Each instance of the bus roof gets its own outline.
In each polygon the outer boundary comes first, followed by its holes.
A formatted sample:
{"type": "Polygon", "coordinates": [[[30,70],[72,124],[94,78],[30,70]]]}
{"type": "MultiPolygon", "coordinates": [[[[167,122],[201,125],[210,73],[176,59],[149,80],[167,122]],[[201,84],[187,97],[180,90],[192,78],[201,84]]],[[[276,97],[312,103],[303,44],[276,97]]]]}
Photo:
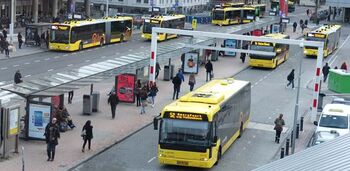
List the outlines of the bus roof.
{"type": "Polygon", "coordinates": [[[326,25],[322,26],[315,30],[308,33],[314,33],[325,34],[329,34],[335,32],[343,26],[339,25],[336,25],[332,24],[330,25],[326,25]]]}
{"type": "Polygon", "coordinates": [[[243,7],[262,7],[267,5],[265,4],[254,4],[250,5],[246,5],[243,7]]]}
{"type": "Polygon", "coordinates": [[[273,34],[268,34],[261,37],[275,38],[278,39],[284,39],[288,37],[289,35],[278,33],[271,33],[273,34]]]}
{"type": "Polygon", "coordinates": [[[246,81],[234,80],[232,77],[227,79],[219,79],[213,80],[194,91],[186,94],[179,99],[164,107],[162,113],[162,117],[165,112],[182,112],[195,113],[207,115],[209,121],[212,121],[213,117],[220,109],[220,105],[235,94],[241,89],[248,85],[250,83],[246,81]]]}
{"type": "Polygon", "coordinates": [[[157,16],[151,17],[148,19],[155,20],[159,20],[164,21],[176,19],[185,18],[185,15],[170,15],[166,16],[157,16]]]}
{"type": "Polygon", "coordinates": [[[243,8],[241,7],[229,7],[225,8],[216,8],[212,10],[214,11],[233,11],[240,10],[243,8]]]}
{"type": "Polygon", "coordinates": [[[90,19],[84,20],[70,21],[66,21],[62,23],[53,23],[53,25],[63,25],[72,27],[81,26],[87,25],[100,23],[104,23],[108,21],[121,21],[132,20],[132,17],[121,16],[117,16],[115,17],[105,17],[101,19],[90,19]]]}

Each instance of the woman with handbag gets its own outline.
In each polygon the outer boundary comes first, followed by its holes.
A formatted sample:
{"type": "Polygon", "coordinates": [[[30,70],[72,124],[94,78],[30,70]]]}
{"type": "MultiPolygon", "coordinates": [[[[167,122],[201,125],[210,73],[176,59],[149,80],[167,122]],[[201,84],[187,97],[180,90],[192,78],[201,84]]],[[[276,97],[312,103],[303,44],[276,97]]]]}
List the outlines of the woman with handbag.
{"type": "Polygon", "coordinates": [[[93,125],[92,127],[91,122],[89,119],[85,124],[82,130],[81,135],[82,136],[84,141],[82,149],[82,152],[86,151],[85,150],[85,146],[88,141],[88,148],[90,151],[91,147],[91,140],[93,137],[93,125]]]}

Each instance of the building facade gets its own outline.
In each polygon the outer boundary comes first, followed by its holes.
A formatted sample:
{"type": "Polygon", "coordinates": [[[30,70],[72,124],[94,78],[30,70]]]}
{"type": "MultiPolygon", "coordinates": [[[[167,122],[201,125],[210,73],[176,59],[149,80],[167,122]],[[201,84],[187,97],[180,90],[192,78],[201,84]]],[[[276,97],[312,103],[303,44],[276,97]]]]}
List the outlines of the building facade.
{"type": "Polygon", "coordinates": [[[341,9],[341,14],[340,14],[343,20],[343,22],[348,22],[349,24],[350,20],[350,0],[326,0],[326,1],[325,5],[330,7],[334,7],[338,9],[341,9]]]}

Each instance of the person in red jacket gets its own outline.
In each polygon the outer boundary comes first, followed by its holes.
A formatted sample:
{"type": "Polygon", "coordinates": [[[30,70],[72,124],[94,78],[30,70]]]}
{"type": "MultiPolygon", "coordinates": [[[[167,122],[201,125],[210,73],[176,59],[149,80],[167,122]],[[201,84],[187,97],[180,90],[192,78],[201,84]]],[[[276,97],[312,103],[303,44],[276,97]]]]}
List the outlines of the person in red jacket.
{"type": "Polygon", "coordinates": [[[344,63],[342,64],[340,69],[346,70],[347,72],[347,66],[346,62],[342,62],[344,63]]]}

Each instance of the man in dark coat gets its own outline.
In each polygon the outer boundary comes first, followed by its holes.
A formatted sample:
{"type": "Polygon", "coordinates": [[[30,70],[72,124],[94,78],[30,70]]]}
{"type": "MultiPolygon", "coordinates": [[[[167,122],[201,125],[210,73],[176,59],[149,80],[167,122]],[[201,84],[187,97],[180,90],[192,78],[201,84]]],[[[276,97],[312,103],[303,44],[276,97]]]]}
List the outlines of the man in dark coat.
{"type": "Polygon", "coordinates": [[[287,77],[288,83],[286,87],[288,87],[291,83],[292,85],[293,90],[294,88],[294,69],[292,69],[292,70],[287,77]]]}
{"type": "Polygon", "coordinates": [[[160,65],[157,61],[156,63],[156,67],[155,70],[156,74],[155,79],[157,79],[159,74],[160,69],[161,71],[160,65]]]}
{"type": "Polygon", "coordinates": [[[172,99],[174,100],[176,94],[176,99],[178,99],[178,94],[179,94],[182,81],[181,80],[179,77],[180,76],[175,76],[172,81],[174,90],[173,94],[173,98],[172,99]]]}
{"type": "Polygon", "coordinates": [[[7,38],[7,30],[4,28],[2,32],[3,34],[4,39],[6,40],[7,38]]]}
{"type": "Polygon", "coordinates": [[[274,130],[276,131],[275,138],[275,143],[279,143],[280,139],[281,132],[283,131],[283,127],[285,124],[285,122],[283,118],[283,114],[280,114],[278,118],[275,119],[274,123],[275,125],[274,130]]]}
{"type": "Polygon", "coordinates": [[[14,77],[14,83],[17,84],[21,83],[22,81],[22,76],[19,70],[17,70],[14,77]]]}
{"type": "Polygon", "coordinates": [[[212,62],[211,64],[210,60],[208,60],[205,66],[206,72],[206,81],[208,81],[208,76],[209,78],[210,81],[212,77],[213,67],[212,62]]]}
{"type": "Polygon", "coordinates": [[[328,64],[329,63],[327,63],[323,66],[322,71],[324,78],[324,80],[322,81],[326,82],[329,72],[330,68],[328,64]]]}
{"type": "Polygon", "coordinates": [[[297,26],[297,22],[294,22],[293,25],[293,33],[297,32],[296,31],[297,26]]]}
{"type": "Polygon", "coordinates": [[[57,124],[57,119],[55,118],[53,118],[51,122],[52,123],[47,124],[47,125],[45,129],[45,137],[47,145],[47,153],[48,157],[47,161],[53,161],[55,156],[55,148],[57,144],[58,146],[58,138],[60,138],[60,134],[58,125],[57,124]]]}
{"type": "Polygon", "coordinates": [[[115,117],[116,107],[118,105],[119,101],[119,99],[115,92],[112,92],[109,97],[108,99],[108,103],[109,103],[111,107],[112,119],[116,118],[115,117]]]}

